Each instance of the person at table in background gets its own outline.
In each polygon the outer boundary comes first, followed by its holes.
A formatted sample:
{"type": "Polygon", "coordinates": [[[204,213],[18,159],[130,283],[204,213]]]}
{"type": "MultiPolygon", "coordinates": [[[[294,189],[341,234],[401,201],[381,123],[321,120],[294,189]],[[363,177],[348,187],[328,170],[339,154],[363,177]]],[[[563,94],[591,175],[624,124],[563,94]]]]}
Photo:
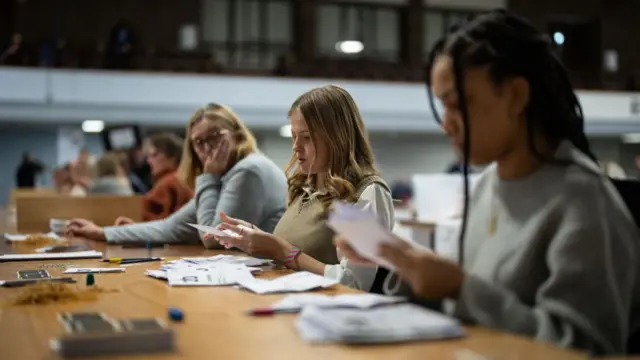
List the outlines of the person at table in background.
{"type": "Polygon", "coordinates": [[[146,158],[146,146],[140,145],[128,151],[129,174],[131,178],[137,180],[132,180],[133,191],[139,194],[145,195],[153,185],[153,177],[151,173],[151,169],[146,158]]]}
{"type": "MultiPolygon", "coordinates": [[[[172,133],[161,133],[150,136],[147,141],[147,162],[149,163],[155,182],[152,188],[143,198],[144,203],[143,216],[144,221],[160,220],[165,218],[179,210],[193,198],[194,194],[192,190],[181,182],[177,174],[177,170],[180,163],[184,141],[178,136],[172,133]]],[[[125,217],[121,217],[116,221],[116,225],[124,225],[134,223],[134,221],[125,217]]]]}
{"type": "MultiPolygon", "coordinates": [[[[465,260],[462,267],[431,252],[413,247],[406,242],[380,247],[380,255],[392,263],[418,296],[430,299],[450,299],[454,314],[465,320],[550,342],[560,346],[579,348],[595,354],[625,353],[628,336],[638,329],[639,291],[639,235],[636,225],[619,193],[597,166],[584,132],[584,119],[566,71],[556,56],[547,38],[524,20],[500,10],[481,15],[445,38],[430,69],[430,87],[444,105],[442,126],[460,152],[465,141],[470,141],[470,164],[489,164],[475,188],[470,201],[470,214],[463,248],[465,260]],[[460,94],[464,94],[470,123],[470,134],[465,133],[460,94]],[[457,88],[453,52],[461,68],[463,89],[457,88]]],[[[338,237],[336,241],[340,249],[353,261],[365,262],[348,245],[345,239],[338,237]]]]}
{"type": "Polygon", "coordinates": [[[286,209],[287,184],[285,175],[273,162],[258,150],[254,135],[231,109],[224,105],[210,104],[205,107],[198,109],[191,118],[186,130],[186,139],[177,177],[188,187],[195,190],[195,197],[179,210],[164,220],[102,228],[85,219],[73,219],[69,225],[69,233],[74,236],[113,243],[129,242],[194,243],[202,241],[206,247],[220,247],[215,241],[208,239],[201,239],[201,234],[187,223],[214,226],[221,224],[221,213],[253,223],[266,231],[272,231],[286,209]]]}
{"type": "MultiPolygon", "coordinates": [[[[89,191],[96,173],[96,159],[85,147],[79,151],[78,157],[69,164],[70,168],[69,169],[75,187],[82,187],[85,193],[89,191]]],[[[75,192],[79,194],[79,190],[75,192]]]]}
{"type": "Polygon", "coordinates": [[[83,186],[74,183],[73,178],[71,174],[72,168],[71,164],[67,164],[62,167],[55,169],[53,175],[53,182],[54,188],[59,194],[80,197],[86,196],[87,192],[83,186]]]}
{"type": "Polygon", "coordinates": [[[240,234],[240,238],[228,237],[215,238],[227,248],[238,247],[251,255],[262,256],[283,262],[290,268],[308,271],[335,279],[348,286],[368,291],[374,282],[377,269],[353,265],[338,252],[333,242],[333,232],[326,224],[326,213],[333,200],[340,200],[353,203],[358,207],[373,213],[384,227],[391,230],[394,223],[394,212],[390,191],[377,170],[365,127],[356,103],[346,90],[336,85],[313,89],[300,96],[292,105],[288,114],[291,125],[293,144],[293,154],[287,170],[289,190],[289,202],[287,210],[273,232],[247,222],[225,216],[225,223],[218,228],[232,230],[240,234]]]}
{"type": "Polygon", "coordinates": [[[93,181],[89,193],[92,194],[117,195],[126,196],[133,195],[133,192],[126,176],[126,172],[123,168],[118,154],[112,153],[108,153],[101,156],[96,163],[96,177],[93,181]]]}
{"type": "Polygon", "coordinates": [[[41,162],[36,159],[29,153],[25,152],[23,155],[22,160],[16,171],[16,186],[19,188],[35,188],[37,176],[46,168],[41,162]]]}

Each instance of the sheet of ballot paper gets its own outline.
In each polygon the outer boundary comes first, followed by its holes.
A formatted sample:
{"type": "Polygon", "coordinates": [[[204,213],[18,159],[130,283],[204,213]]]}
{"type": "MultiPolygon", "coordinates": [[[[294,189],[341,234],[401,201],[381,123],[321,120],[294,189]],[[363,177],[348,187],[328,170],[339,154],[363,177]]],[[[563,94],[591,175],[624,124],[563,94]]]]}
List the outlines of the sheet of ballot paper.
{"type": "Polygon", "coordinates": [[[241,287],[258,294],[280,293],[293,292],[302,292],[320,288],[324,288],[332,286],[338,283],[336,280],[331,279],[305,271],[301,271],[293,274],[283,276],[272,280],[254,279],[252,280],[244,279],[238,283],[241,287]]]}
{"type": "Polygon", "coordinates": [[[167,278],[170,286],[227,286],[254,281],[255,279],[248,268],[243,266],[227,265],[218,265],[218,266],[206,268],[200,268],[194,271],[189,269],[172,269],[167,271],[167,278]]]}
{"type": "Polygon", "coordinates": [[[329,214],[328,225],[337,233],[344,236],[354,250],[364,257],[387,269],[394,270],[394,267],[387,261],[377,255],[380,244],[385,243],[391,243],[405,240],[394,236],[391,232],[385,229],[377,220],[375,216],[371,213],[357,208],[352,205],[339,202],[333,202],[333,211],[329,214]]]}
{"type": "Polygon", "coordinates": [[[404,302],[408,299],[401,297],[387,296],[375,294],[364,293],[362,294],[349,294],[332,296],[320,294],[299,294],[289,295],[272,305],[271,308],[275,310],[285,310],[301,309],[307,306],[315,306],[325,308],[350,308],[367,309],[373,307],[404,302]]]}
{"type": "Polygon", "coordinates": [[[188,223],[186,224],[197,229],[202,232],[211,234],[215,236],[235,236],[235,237],[239,236],[238,234],[230,230],[219,230],[215,227],[196,224],[188,223]]]}

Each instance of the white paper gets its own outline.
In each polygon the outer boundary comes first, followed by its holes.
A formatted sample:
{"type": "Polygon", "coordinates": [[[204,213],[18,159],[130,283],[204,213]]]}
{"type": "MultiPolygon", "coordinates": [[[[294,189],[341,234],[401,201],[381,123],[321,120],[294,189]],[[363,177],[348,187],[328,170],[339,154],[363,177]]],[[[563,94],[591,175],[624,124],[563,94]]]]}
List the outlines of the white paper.
{"type": "Polygon", "coordinates": [[[362,309],[371,308],[375,306],[398,303],[406,301],[405,297],[396,297],[365,293],[363,294],[350,294],[333,296],[318,294],[301,294],[289,295],[272,305],[271,308],[275,310],[282,309],[301,309],[307,306],[316,306],[326,308],[358,308],[362,309]]]}
{"type": "Polygon", "coordinates": [[[225,236],[238,237],[241,236],[232,231],[227,229],[225,230],[219,230],[215,227],[201,225],[189,223],[186,224],[190,226],[191,226],[205,233],[211,234],[215,236],[225,236]]]}
{"type": "Polygon", "coordinates": [[[269,265],[273,264],[273,260],[269,259],[262,259],[253,257],[245,256],[231,255],[221,254],[209,257],[196,257],[184,258],[177,260],[166,262],[168,263],[164,265],[177,266],[206,265],[215,264],[242,264],[251,267],[269,265]]]}
{"type": "MultiPolygon", "coordinates": [[[[412,176],[413,192],[413,203],[418,215],[418,219],[424,221],[434,221],[453,218],[458,218],[462,215],[464,195],[464,188],[463,179],[461,174],[439,174],[417,174],[412,176]]],[[[470,195],[471,194],[479,178],[480,174],[471,174],[469,177],[470,195]]]]}
{"type": "Polygon", "coordinates": [[[69,252],[59,253],[47,253],[25,254],[10,254],[0,255],[0,262],[7,261],[34,260],[42,260],[65,259],[73,259],[96,258],[101,258],[104,253],[92,250],[90,251],[69,252]]]}
{"type": "Polygon", "coordinates": [[[258,294],[293,292],[302,292],[320,288],[326,288],[339,283],[335,280],[308,272],[302,271],[269,280],[258,279],[248,280],[243,279],[238,283],[241,287],[258,294]]]}
{"type": "Polygon", "coordinates": [[[67,268],[64,272],[64,274],[71,274],[92,273],[118,273],[125,272],[126,269],[121,267],[117,267],[119,268],[67,268]]]}
{"type": "Polygon", "coordinates": [[[189,269],[176,269],[167,271],[167,276],[170,286],[225,286],[238,284],[241,282],[250,282],[255,279],[247,267],[243,266],[224,265],[219,265],[214,267],[203,267],[193,271],[189,269]]]}
{"type": "Polygon", "coordinates": [[[461,220],[448,220],[444,221],[438,221],[436,224],[434,234],[434,251],[439,255],[449,259],[457,263],[459,262],[459,239],[461,224],[461,220]]]}
{"type": "Polygon", "coordinates": [[[165,280],[167,280],[167,272],[162,270],[146,270],[145,273],[145,275],[155,278],[165,280]]]}
{"type": "MultiPolygon", "coordinates": [[[[5,233],[4,236],[6,240],[13,242],[25,241],[26,240],[33,235],[25,234],[15,234],[5,233]]],[[[63,238],[52,232],[43,235],[45,236],[53,239],[60,240],[63,238]]]]}
{"type": "Polygon", "coordinates": [[[464,336],[464,330],[458,320],[436,312],[411,304],[399,304],[365,310],[357,309],[324,309],[314,306],[305,307],[300,315],[296,324],[299,333],[305,340],[313,342],[367,343],[383,343],[402,342],[414,340],[435,340],[459,337],[464,336]]]}
{"type": "Polygon", "coordinates": [[[333,207],[334,211],[330,213],[327,225],[337,233],[344,236],[354,250],[364,257],[388,269],[393,270],[394,266],[378,255],[379,247],[382,243],[396,243],[403,240],[395,236],[389,231],[379,224],[375,216],[369,212],[360,210],[348,204],[338,202],[334,202],[333,207]]]}

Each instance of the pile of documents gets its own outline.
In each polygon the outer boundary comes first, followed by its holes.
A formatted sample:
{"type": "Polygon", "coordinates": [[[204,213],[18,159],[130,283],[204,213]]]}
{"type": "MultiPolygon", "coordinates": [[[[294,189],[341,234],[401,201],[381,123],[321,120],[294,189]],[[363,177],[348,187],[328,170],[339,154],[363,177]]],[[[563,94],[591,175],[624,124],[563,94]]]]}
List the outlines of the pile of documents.
{"type": "Polygon", "coordinates": [[[260,294],[287,292],[299,292],[336,285],[337,281],[307,272],[299,272],[270,280],[262,279],[256,279],[252,274],[261,271],[266,267],[274,265],[272,260],[245,256],[227,255],[217,255],[210,257],[184,258],[168,262],[162,265],[159,270],[147,270],[146,275],[160,279],[167,280],[170,286],[225,286],[236,285],[247,290],[260,294]]]}
{"type": "Polygon", "coordinates": [[[273,264],[272,260],[251,257],[230,255],[218,255],[209,257],[193,257],[170,261],[162,265],[159,270],[147,270],[146,275],[159,279],[168,280],[170,286],[224,286],[237,284],[239,279],[248,278],[253,279],[252,272],[257,272],[262,271],[264,266],[269,266],[273,264]]]}
{"type": "Polygon", "coordinates": [[[300,294],[290,295],[273,304],[270,308],[276,312],[283,311],[290,312],[299,311],[306,307],[313,306],[324,308],[344,308],[367,309],[375,307],[401,303],[406,302],[407,298],[401,297],[387,296],[369,293],[364,293],[360,294],[348,294],[331,296],[320,294],[300,294]]]}
{"type": "Polygon", "coordinates": [[[411,304],[399,304],[365,309],[330,308],[315,306],[305,306],[296,322],[296,326],[301,336],[309,342],[322,343],[340,343],[357,344],[386,343],[429,340],[436,340],[460,337],[464,336],[464,329],[457,319],[411,304]]]}

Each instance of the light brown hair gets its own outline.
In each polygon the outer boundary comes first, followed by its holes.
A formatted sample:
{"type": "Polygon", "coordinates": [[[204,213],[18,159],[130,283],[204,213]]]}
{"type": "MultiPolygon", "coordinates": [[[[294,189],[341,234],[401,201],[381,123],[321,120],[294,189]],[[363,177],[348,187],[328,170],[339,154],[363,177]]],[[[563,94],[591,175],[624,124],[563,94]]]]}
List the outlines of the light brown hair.
{"type": "Polygon", "coordinates": [[[180,162],[183,150],[184,143],[183,139],[179,136],[173,133],[167,132],[160,133],[154,134],[148,137],[147,143],[157,150],[168,159],[172,159],[176,160],[176,164],[180,162]]]}
{"type": "Polygon", "coordinates": [[[181,161],[178,170],[178,177],[188,188],[195,189],[195,178],[203,172],[203,165],[200,161],[193,147],[191,139],[191,129],[195,124],[204,119],[217,122],[223,128],[228,130],[235,136],[236,146],[234,155],[234,161],[237,162],[252,153],[257,151],[257,143],[253,134],[246,126],[232,109],[225,105],[213,104],[209,104],[204,107],[197,109],[192,115],[186,128],[186,132],[181,161]]]}
{"type": "MultiPolygon", "coordinates": [[[[325,207],[329,206],[332,200],[337,199],[353,202],[358,201],[355,197],[356,188],[365,177],[380,174],[374,163],[374,157],[361,114],[352,96],[343,88],[333,85],[315,88],[301,95],[292,105],[289,111],[289,117],[297,108],[301,113],[308,128],[313,142],[320,140],[326,144],[329,153],[326,171],[311,176],[314,184],[317,176],[325,176],[324,183],[329,193],[320,197],[325,207]]],[[[308,175],[300,171],[296,164],[296,157],[294,153],[286,169],[289,192],[289,204],[304,193],[303,187],[307,185],[308,175]]]]}
{"type": "Polygon", "coordinates": [[[115,176],[119,175],[117,170],[122,167],[121,162],[121,158],[118,154],[114,153],[106,153],[99,158],[96,163],[96,174],[98,178],[110,176],[115,176]]]}

